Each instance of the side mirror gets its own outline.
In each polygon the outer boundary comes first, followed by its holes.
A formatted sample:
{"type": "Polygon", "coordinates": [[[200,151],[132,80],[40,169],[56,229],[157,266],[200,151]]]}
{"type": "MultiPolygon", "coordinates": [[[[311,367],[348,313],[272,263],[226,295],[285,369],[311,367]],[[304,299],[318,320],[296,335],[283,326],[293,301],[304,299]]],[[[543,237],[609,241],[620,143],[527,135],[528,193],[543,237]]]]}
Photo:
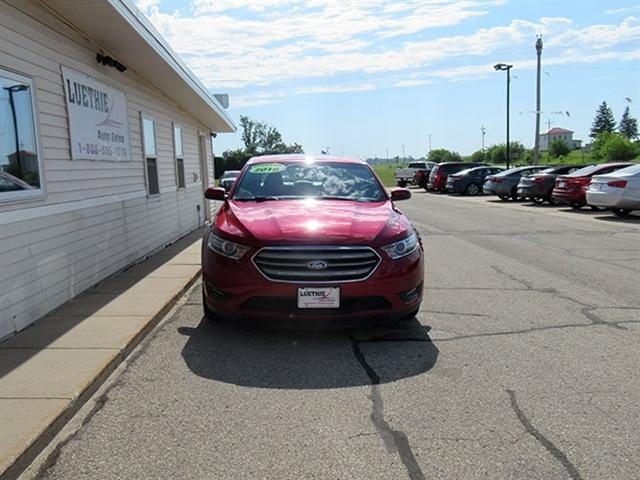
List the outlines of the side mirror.
{"type": "Polygon", "coordinates": [[[390,190],[391,201],[397,201],[406,200],[411,198],[411,193],[408,189],[404,188],[394,188],[390,190]]]}
{"type": "Polygon", "coordinates": [[[208,187],[205,191],[204,195],[206,199],[213,200],[217,200],[224,201],[227,197],[225,189],[220,187],[208,187]]]}

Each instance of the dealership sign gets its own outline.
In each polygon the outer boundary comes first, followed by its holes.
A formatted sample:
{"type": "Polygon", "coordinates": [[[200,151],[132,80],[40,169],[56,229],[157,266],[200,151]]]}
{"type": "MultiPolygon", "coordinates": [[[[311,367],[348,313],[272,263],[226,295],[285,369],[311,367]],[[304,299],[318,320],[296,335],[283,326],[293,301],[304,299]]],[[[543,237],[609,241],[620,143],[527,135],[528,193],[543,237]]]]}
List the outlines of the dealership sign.
{"type": "Polygon", "coordinates": [[[127,109],[127,99],[125,93],[99,81],[85,74],[62,66],[62,72],[69,122],[71,150],[72,160],[87,159],[91,160],[130,161],[129,135],[127,109]]]}

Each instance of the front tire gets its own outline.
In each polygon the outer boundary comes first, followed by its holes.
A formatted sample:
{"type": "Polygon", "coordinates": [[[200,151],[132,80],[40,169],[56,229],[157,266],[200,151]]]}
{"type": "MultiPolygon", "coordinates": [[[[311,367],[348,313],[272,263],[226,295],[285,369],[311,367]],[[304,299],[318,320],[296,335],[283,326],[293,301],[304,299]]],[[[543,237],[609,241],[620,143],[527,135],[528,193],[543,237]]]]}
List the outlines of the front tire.
{"type": "Polygon", "coordinates": [[[610,208],[609,210],[616,215],[620,217],[624,217],[629,215],[630,214],[632,210],[631,209],[617,208],[610,208]]]}
{"type": "Polygon", "coordinates": [[[506,195],[498,195],[499,199],[503,201],[508,201],[510,197],[506,195]]]}
{"type": "Polygon", "coordinates": [[[579,203],[575,203],[571,205],[571,207],[572,209],[578,211],[576,210],[581,210],[581,209],[583,206],[584,205],[579,203]]]}

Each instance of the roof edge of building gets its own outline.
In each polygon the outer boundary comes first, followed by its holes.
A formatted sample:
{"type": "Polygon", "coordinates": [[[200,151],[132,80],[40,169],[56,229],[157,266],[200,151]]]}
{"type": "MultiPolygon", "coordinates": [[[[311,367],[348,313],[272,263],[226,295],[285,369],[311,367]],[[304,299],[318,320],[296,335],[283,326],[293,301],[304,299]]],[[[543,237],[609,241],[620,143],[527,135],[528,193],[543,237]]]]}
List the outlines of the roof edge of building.
{"type": "Polygon", "coordinates": [[[169,45],[142,12],[135,6],[131,0],[106,0],[130,25],[141,37],[158,55],[165,63],[171,67],[194,92],[229,126],[229,131],[235,132],[237,127],[221,105],[196,76],[169,45]]]}

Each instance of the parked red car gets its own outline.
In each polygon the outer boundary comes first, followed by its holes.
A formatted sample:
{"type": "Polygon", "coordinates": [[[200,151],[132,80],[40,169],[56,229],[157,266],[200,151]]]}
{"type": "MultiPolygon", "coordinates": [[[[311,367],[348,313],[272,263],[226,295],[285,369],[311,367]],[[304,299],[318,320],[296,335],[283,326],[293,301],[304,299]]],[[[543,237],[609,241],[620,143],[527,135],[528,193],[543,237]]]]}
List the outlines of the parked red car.
{"type": "Polygon", "coordinates": [[[247,164],[227,196],[222,188],[208,188],[205,197],[224,201],[204,239],[202,251],[203,301],[205,312],[209,317],[244,318],[306,322],[316,320],[345,322],[372,317],[391,319],[412,318],[417,313],[422,299],[424,255],[420,237],[407,218],[395,206],[393,202],[411,197],[409,190],[397,188],[388,193],[368,165],[362,161],[324,156],[280,155],[253,158],[247,164]]]}
{"type": "Polygon", "coordinates": [[[580,169],[568,175],[563,175],[556,177],[555,186],[552,192],[552,197],[554,201],[563,204],[567,204],[575,209],[579,209],[586,205],[586,193],[593,175],[603,175],[625,167],[631,165],[631,163],[608,163],[604,164],[591,165],[580,169]]]}

